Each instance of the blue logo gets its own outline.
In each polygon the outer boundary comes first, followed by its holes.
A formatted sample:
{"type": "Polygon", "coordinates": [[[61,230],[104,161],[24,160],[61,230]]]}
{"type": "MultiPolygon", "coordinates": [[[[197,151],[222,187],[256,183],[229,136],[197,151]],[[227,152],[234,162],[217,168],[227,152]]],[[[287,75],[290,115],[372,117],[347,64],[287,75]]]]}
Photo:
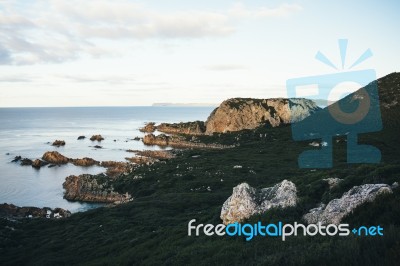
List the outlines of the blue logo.
{"type": "MultiPolygon", "coordinates": [[[[295,141],[314,141],[319,148],[305,151],[298,158],[299,168],[331,168],[333,164],[333,138],[341,136],[346,137],[347,145],[347,163],[379,163],[381,159],[380,150],[373,146],[364,144],[358,144],[358,134],[381,131],[382,126],[377,83],[372,81],[376,80],[376,75],[373,69],[353,71],[344,71],[348,40],[340,38],[339,43],[342,71],[338,73],[316,76],[301,77],[287,80],[287,86],[288,96],[296,98],[304,97],[317,100],[327,107],[300,122],[292,123],[292,136],[295,141]],[[353,94],[354,89],[359,89],[353,94]]],[[[367,49],[349,68],[350,70],[372,56],[371,50],[367,49]]],[[[337,70],[339,69],[322,53],[318,51],[316,59],[337,70]]],[[[294,110],[293,106],[289,107],[294,110]]]]}

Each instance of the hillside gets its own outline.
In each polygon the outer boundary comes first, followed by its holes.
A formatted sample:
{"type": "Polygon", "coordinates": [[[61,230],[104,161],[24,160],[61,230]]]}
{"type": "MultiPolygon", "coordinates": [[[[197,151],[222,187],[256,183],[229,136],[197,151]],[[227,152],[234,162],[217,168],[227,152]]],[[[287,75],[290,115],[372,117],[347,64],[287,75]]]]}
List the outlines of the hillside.
{"type": "MultiPolygon", "coordinates": [[[[235,148],[219,150],[188,149],[178,152],[177,157],[166,162],[141,167],[128,176],[115,180],[114,187],[121,193],[129,193],[135,199],[131,202],[111,208],[102,208],[75,214],[65,220],[44,220],[38,219],[19,221],[0,220],[0,258],[3,265],[47,264],[100,265],[164,264],[169,265],[252,265],[256,264],[295,265],[376,265],[380,264],[394,265],[398,263],[400,251],[400,193],[398,188],[391,194],[378,197],[375,201],[361,206],[344,219],[353,225],[382,225],[385,229],[385,235],[379,238],[357,237],[296,237],[284,242],[275,238],[256,238],[247,243],[242,237],[187,237],[187,222],[196,218],[198,223],[221,223],[220,213],[223,203],[232,193],[232,188],[242,182],[248,182],[252,187],[261,188],[271,186],[285,179],[294,183],[298,189],[299,202],[296,206],[282,210],[276,209],[251,217],[248,221],[283,222],[301,221],[303,214],[321,202],[327,203],[357,185],[399,182],[400,162],[400,128],[399,105],[395,102],[400,93],[400,73],[394,73],[378,80],[383,126],[383,131],[360,134],[361,142],[376,146],[382,152],[382,162],[378,164],[346,164],[346,141],[336,141],[333,146],[333,169],[298,169],[297,159],[300,153],[311,148],[309,144],[312,140],[293,141],[291,126],[265,127],[231,133],[197,136],[203,143],[236,144],[235,148]],[[337,187],[330,189],[324,178],[333,177],[344,179],[337,187]]],[[[321,127],[324,121],[317,120],[322,117],[320,111],[307,118],[304,123],[311,121],[321,127]]],[[[358,92],[342,100],[347,101],[358,92]]]]}

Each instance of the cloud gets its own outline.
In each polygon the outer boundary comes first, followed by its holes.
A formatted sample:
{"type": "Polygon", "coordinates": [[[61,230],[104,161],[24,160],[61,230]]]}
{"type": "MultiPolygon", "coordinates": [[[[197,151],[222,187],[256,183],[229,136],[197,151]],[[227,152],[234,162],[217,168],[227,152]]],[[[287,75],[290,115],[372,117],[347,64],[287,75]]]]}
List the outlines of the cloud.
{"type": "Polygon", "coordinates": [[[11,64],[20,65],[42,63],[56,63],[74,60],[83,56],[89,56],[96,57],[116,54],[111,50],[104,46],[104,41],[113,42],[120,40],[169,39],[187,39],[211,37],[222,37],[232,34],[236,31],[235,22],[240,19],[251,18],[284,17],[301,10],[301,6],[285,4],[275,8],[266,8],[248,9],[242,5],[238,4],[226,11],[210,11],[182,10],[173,12],[152,10],[145,6],[125,0],[110,1],[102,0],[90,0],[84,1],[72,0],[68,1],[60,0],[44,0],[42,1],[28,1],[21,5],[14,1],[5,1],[0,8],[0,64],[11,64]]]}
{"type": "Polygon", "coordinates": [[[210,65],[204,66],[204,69],[212,71],[224,71],[241,70],[246,69],[247,67],[243,65],[233,64],[218,64],[216,65],[210,65]]]}

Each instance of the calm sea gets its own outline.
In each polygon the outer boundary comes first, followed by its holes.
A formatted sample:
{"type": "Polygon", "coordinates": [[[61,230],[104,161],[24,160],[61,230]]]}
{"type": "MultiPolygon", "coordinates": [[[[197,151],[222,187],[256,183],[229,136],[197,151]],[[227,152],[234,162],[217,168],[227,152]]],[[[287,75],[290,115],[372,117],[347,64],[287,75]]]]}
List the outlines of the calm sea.
{"type": "Polygon", "coordinates": [[[69,108],[0,108],[0,203],[11,203],[18,206],[59,207],[67,209],[73,212],[83,211],[100,205],[67,201],[63,199],[63,191],[62,184],[66,176],[84,174],[84,173],[95,174],[103,172],[105,168],[97,167],[77,167],[70,164],[51,168],[46,167],[36,170],[30,166],[21,166],[10,161],[17,155],[32,159],[40,158],[47,151],[55,150],[68,157],[75,158],[90,157],[98,161],[106,160],[125,161],[125,157],[133,156],[132,152],[127,154],[126,149],[159,149],[156,147],[143,145],[142,141],[133,141],[134,137],[144,135],[137,130],[149,121],[160,122],[176,122],[200,120],[205,121],[214,107],[71,107],[69,108]],[[88,139],[95,134],[100,134],[106,139],[100,143],[92,142],[88,139]],[[57,148],[50,145],[57,139],[66,140],[66,146],[57,148]],[[86,139],[77,141],[77,136],[85,135],[86,139]],[[92,146],[100,144],[104,149],[96,149],[92,146]]]}

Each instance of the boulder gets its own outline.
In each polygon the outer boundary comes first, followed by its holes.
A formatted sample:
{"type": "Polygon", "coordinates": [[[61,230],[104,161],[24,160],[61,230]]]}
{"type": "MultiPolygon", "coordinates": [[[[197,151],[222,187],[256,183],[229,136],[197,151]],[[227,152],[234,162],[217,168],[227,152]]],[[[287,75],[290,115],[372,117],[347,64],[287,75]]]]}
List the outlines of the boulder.
{"type": "Polygon", "coordinates": [[[39,159],[37,159],[32,162],[32,167],[36,168],[37,169],[41,168],[43,166],[48,165],[48,163],[43,161],[39,159]]]}
{"type": "Polygon", "coordinates": [[[366,202],[374,201],[377,196],[384,193],[392,193],[392,190],[390,186],[386,184],[366,184],[359,186],[355,186],[344,194],[341,198],[332,200],[326,205],[322,204],[318,207],[310,210],[309,213],[305,214],[303,218],[307,223],[312,224],[320,222],[323,224],[339,224],[344,217],[350,213],[356,208],[366,202]]]}
{"type": "Polygon", "coordinates": [[[86,137],[82,135],[83,136],[79,136],[77,139],[77,140],[81,140],[86,138],[86,137]]]}
{"type": "Polygon", "coordinates": [[[233,188],[233,193],[224,203],[221,212],[220,217],[225,225],[236,222],[240,222],[250,217],[255,214],[260,214],[265,212],[272,208],[285,208],[291,206],[295,206],[297,202],[297,190],[295,184],[287,180],[282,181],[274,186],[261,189],[256,189],[245,183],[240,184],[233,188]]]}
{"type": "Polygon", "coordinates": [[[78,159],[73,159],[71,160],[74,165],[79,166],[83,166],[87,167],[88,166],[98,165],[99,163],[99,162],[91,158],[85,157],[84,158],[78,159]]]}

